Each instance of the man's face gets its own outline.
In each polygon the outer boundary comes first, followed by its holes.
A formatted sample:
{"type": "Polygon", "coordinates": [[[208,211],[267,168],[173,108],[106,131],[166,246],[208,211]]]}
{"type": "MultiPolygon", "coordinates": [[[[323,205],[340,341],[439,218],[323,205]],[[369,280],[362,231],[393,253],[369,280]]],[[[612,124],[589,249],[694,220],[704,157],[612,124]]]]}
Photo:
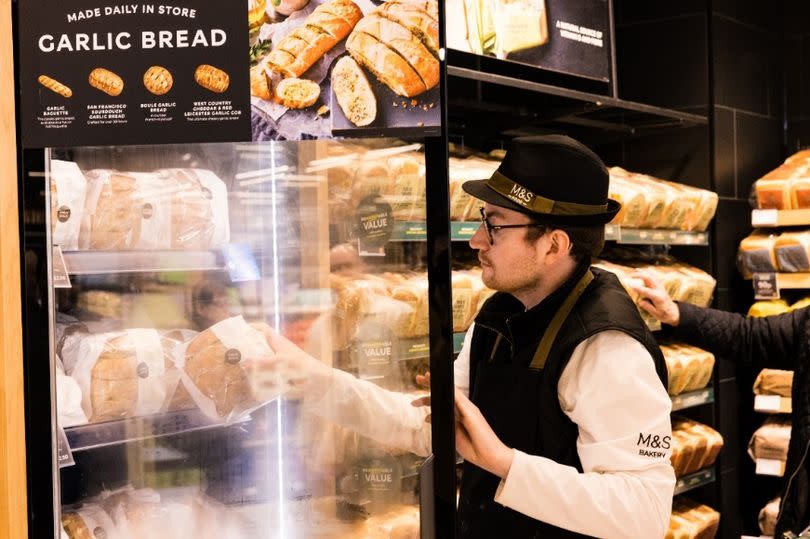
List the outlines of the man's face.
{"type": "MultiPolygon", "coordinates": [[[[478,256],[482,269],[482,280],[487,287],[519,296],[521,292],[536,289],[540,282],[548,241],[547,234],[543,234],[536,242],[528,243],[525,238],[529,227],[496,229],[491,231],[493,241],[491,245],[483,223],[470,240],[469,245],[478,251],[478,256]]],[[[528,216],[518,212],[486,203],[484,210],[490,226],[526,224],[531,222],[528,216]]]]}

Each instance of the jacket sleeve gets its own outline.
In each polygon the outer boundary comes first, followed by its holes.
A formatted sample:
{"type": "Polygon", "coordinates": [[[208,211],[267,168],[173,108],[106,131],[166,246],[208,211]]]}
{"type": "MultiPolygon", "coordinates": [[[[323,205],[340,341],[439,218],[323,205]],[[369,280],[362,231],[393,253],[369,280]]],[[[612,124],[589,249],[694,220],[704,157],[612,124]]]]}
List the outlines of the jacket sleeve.
{"type": "Polygon", "coordinates": [[[665,535],[669,522],[675,478],[670,461],[671,447],[670,398],[656,373],[653,360],[641,343],[621,332],[607,331],[590,338],[576,348],[558,383],[558,395],[564,412],[578,427],[577,451],[584,471],[545,458],[516,451],[510,470],[499,486],[495,501],[538,520],[586,535],[608,539],[660,539],[665,535]]]}
{"type": "Polygon", "coordinates": [[[762,317],[746,317],[739,314],[714,309],[702,308],[686,303],[679,302],[680,320],[678,326],[674,328],[674,336],[688,343],[705,349],[723,358],[743,363],[751,363],[756,369],[767,368],[793,369],[796,352],[804,339],[804,324],[809,308],[800,309],[784,314],[762,317]]]}

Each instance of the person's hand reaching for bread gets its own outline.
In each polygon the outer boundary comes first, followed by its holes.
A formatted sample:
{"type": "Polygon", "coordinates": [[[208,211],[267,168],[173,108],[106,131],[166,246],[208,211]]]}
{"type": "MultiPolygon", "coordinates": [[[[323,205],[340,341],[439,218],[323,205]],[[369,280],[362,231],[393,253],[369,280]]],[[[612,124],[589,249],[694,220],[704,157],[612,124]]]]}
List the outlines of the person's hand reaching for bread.
{"type": "Polygon", "coordinates": [[[677,326],[679,322],[680,316],[679,307],[671,298],[662,284],[648,273],[640,270],[632,273],[630,277],[635,277],[641,279],[645,285],[632,285],[633,288],[639,295],[638,305],[661,322],[673,326],[677,326]]]}
{"type": "Polygon", "coordinates": [[[261,329],[274,353],[271,357],[253,360],[247,368],[251,376],[274,378],[285,396],[319,399],[329,388],[332,381],[333,369],[307,353],[266,324],[262,324],[261,329]]]}

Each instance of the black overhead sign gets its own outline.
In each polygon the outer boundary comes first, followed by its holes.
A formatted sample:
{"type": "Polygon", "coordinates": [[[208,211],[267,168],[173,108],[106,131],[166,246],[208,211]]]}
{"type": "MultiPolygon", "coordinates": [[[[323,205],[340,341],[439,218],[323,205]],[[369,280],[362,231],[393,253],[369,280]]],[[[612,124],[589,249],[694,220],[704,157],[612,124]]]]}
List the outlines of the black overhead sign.
{"type": "Polygon", "coordinates": [[[22,140],[25,147],[38,147],[250,140],[249,59],[245,49],[248,38],[248,25],[243,2],[217,2],[197,0],[146,1],[78,0],[63,2],[52,0],[27,0],[19,3],[20,53],[20,95],[22,111],[22,140]]]}

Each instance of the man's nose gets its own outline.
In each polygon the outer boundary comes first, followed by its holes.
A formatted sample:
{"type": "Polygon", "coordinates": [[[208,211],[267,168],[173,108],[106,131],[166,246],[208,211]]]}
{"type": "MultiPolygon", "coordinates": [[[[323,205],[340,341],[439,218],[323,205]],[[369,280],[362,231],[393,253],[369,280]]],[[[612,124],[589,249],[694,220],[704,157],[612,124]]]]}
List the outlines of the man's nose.
{"type": "Polygon", "coordinates": [[[471,248],[479,250],[490,247],[484,227],[482,223],[470,239],[469,244],[471,248]]]}

